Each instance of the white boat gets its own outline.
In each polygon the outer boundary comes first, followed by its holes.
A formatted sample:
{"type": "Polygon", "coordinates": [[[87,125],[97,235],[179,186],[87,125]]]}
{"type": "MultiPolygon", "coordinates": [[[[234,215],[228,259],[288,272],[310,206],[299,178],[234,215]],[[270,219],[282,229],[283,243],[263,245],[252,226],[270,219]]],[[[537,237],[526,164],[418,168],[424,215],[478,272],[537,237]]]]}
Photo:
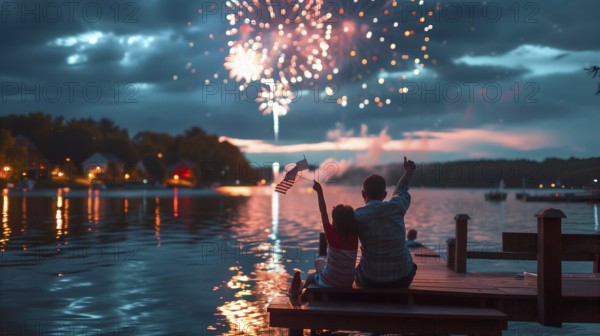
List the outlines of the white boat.
{"type": "Polygon", "coordinates": [[[504,187],[504,183],[501,179],[497,190],[491,191],[484,194],[486,200],[495,201],[502,201],[506,200],[507,196],[507,193],[503,191],[504,187]]]}

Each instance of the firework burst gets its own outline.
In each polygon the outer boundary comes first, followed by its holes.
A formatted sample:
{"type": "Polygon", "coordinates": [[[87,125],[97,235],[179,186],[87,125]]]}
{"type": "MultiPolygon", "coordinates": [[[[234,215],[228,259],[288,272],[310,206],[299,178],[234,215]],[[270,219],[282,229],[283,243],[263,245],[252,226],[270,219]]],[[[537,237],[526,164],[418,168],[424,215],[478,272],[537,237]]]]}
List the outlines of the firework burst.
{"type": "Polygon", "coordinates": [[[434,27],[426,22],[433,14],[433,10],[426,10],[424,1],[407,0],[403,1],[343,0],[314,0],[280,1],[262,0],[244,1],[226,0],[228,28],[225,33],[228,39],[229,52],[225,58],[224,67],[229,73],[229,77],[239,83],[259,82],[262,88],[256,100],[263,114],[273,114],[275,136],[278,137],[278,118],[287,114],[294,99],[290,86],[314,87],[323,88],[328,97],[334,96],[326,83],[335,82],[337,101],[342,107],[357,107],[361,109],[391,105],[395,97],[409,92],[402,82],[421,74],[430,58],[428,47],[430,40],[429,33],[434,27]],[[358,94],[346,95],[344,88],[358,85],[361,89],[358,94]]]}
{"type": "Polygon", "coordinates": [[[229,42],[230,51],[237,52],[241,49],[261,53],[261,68],[256,71],[261,73],[261,78],[266,79],[271,78],[284,84],[301,82],[305,79],[316,80],[320,79],[320,74],[328,65],[333,63],[333,59],[329,53],[330,46],[328,41],[332,35],[328,32],[326,23],[334,14],[324,10],[324,0],[311,0],[295,3],[280,3],[274,4],[269,0],[257,1],[250,2],[246,1],[230,1],[226,3],[231,13],[226,16],[231,27],[225,34],[231,38],[229,42]]]}
{"type": "Polygon", "coordinates": [[[263,58],[262,54],[252,49],[247,48],[241,44],[238,44],[234,47],[232,47],[230,53],[225,59],[224,68],[230,71],[230,78],[234,79],[238,82],[245,80],[246,83],[259,80],[262,76],[262,72],[264,68],[263,63],[263,58]]]}

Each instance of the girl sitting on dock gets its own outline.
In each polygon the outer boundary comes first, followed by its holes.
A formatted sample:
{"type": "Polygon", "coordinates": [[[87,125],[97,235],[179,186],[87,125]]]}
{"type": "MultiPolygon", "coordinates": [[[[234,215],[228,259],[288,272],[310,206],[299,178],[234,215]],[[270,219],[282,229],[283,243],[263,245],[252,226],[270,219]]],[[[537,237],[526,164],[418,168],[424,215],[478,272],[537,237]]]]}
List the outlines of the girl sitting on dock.
{"type": "MultiPolygon", "coordinates": [[[[334,207],[332,211],[332,216],[333,224],[330,223],[328,215],[322,187],[318,182],[314,181],[313,189],[317,192],[323,228],[328,243],[327,258],[318,258],[315,262],[316,272],[310,272],[303,286],[305,288],[312,284],[316,284],[322,287],[352,287],[354,280],[354,271],[356,262],[358,246],[357,224],[355,219],[354,210],[351,206],[340,204],[334,207]]],[[[300,278],[300,273],[298,270],[294,275],[289,292],[291,299],[297,299],[301,293],[302,289],[302,282],[300,278]]]]}

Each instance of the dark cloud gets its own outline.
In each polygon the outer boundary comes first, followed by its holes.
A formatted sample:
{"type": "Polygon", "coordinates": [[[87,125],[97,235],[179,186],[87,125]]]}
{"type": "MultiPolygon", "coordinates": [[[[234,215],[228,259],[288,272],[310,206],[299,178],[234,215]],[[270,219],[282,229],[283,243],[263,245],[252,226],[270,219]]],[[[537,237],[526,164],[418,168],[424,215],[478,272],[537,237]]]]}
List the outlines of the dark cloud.
{"type": "MultiPolygon", "coordinates": [[[[600,45],[594,42],[600,2],[590,0],[574,2],[530,1],[480,3],[453,1],[426,2],[426,9],[438,9],[430,21],[434,26],[427,52],[432,56],[421,76],[404,79],[388,67],[385,85],[377,84],[383,66],[374,61],[362,68],[345,57],[337,65],[341,73],[333,80],[337,93],[332,100],[323,94],[325,80],[317,87],[302,86],[288,114],[280,119],[281,141],[288,143],[318,142],[326,140],[326,133],[340,123],[357,134],[364,123],[374,134],[385,128],[396,140],[409,131],[488,127],[507,128],[545,127],[550,134],[561,128],[561,120],[569,120],[577,130],[569,139],[590,156],[599,154],[588,133],[600,118],[596,113],[599,98],[593,94],[598,82],[585,76],[583,67],[597,61],[600,45]],[[498,86],[503,93],[498,101],[487,99],[498,86]],[[405,95],[397,93],[404,85],[418,90],[405,95]],[[349,106],[341,107],[334,100],[346,95],[349,106]],[[373,100],[376,96],[387,103],[379,109],[373,100]],[[363,110],[357,106],[366,99],[370,100],[363,110]],[[515,55],[515,50],[525,51],[526,55],[515,55]],[[422,94],[422,90],[434,90],[433,94],[422,94]],[[572,70],[581,61],[581,71],[572,70]],[[557,51],[546,59],[543,55],[557,51]]],[[[208,1],[174,1],[158,0],[118,2],[118,14],[106,2],[78,1],[72,19],[63,4],[58,2],[64,16],[52,23],[48,13],[22,17],[21,8],[44,8],[50,2],[39,0],[0,1],[0,79],[2,83],[1,114],[41,111],[68,117],[110,117],[132,133],[148,129],[176,133],[195,125],[228,137],[273,140],[272,115],[263,116],[254,100],[234,93],[236,85],[223,67],[227,47],[226,25],[220,7],[213,15],[208,1]],[[37,87],[51,89],[55,83],[62,87],[63,98],[54,101],[45,93],[22,93],[37,87]],[[96,100],[80,90],[91,83],[101,88],[102,97],[96,100]],[[97,20],[80,9],[98,5],[103,15],[97,20]],[[69,100],[66,83],[78,83],[74,98],[69,100]]],[[[375,48],[365,42],[356,42],[365,55],[386,59],[392,51],[375,48]]],[[[384,3],[366,2],[360,10],[380,10],[384,3]]],[[[389,39],[411,51],[402,36],[390,35],[389,39]]],[[[394,71],[411,71],[413,67],[403,64],[394,71]]],[[[561,150],[552,148],[535,154],[545,155],[561,150]]],[[[388,18],[389,24],[404,18],[388,18]]],[[[224,1],[216,1],[217,6],[223,6],[224,1]]],[[[495,148],[496,153],[509,154],[495,148]]],[[[362,23],[355,12],[356,22],[362,23]]]]}

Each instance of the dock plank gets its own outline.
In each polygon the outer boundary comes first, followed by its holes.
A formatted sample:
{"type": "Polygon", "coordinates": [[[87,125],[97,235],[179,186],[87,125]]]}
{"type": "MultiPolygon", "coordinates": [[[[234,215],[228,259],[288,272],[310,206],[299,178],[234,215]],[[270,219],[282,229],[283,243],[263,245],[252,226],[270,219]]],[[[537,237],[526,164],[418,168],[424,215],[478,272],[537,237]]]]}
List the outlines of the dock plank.
{"type": "Polygon", "coordinates": [[[290,328],[290,333],[302,334],[301,329],[307,329],[318,330],[323,329],[334,330],[345,329],[378,332],[416,332],[434,333],[438,335],[463,334],[500,336],[502,330],[506,330],[508,316],[497,309],[478,307],[446,307],[399,304],[388,304],[361,302],[314,302],[298,306],[292,305],[288,298],[280,296],[275,298],[268,306],[267,310],[270,316],[270,326],[290,328]]]}

